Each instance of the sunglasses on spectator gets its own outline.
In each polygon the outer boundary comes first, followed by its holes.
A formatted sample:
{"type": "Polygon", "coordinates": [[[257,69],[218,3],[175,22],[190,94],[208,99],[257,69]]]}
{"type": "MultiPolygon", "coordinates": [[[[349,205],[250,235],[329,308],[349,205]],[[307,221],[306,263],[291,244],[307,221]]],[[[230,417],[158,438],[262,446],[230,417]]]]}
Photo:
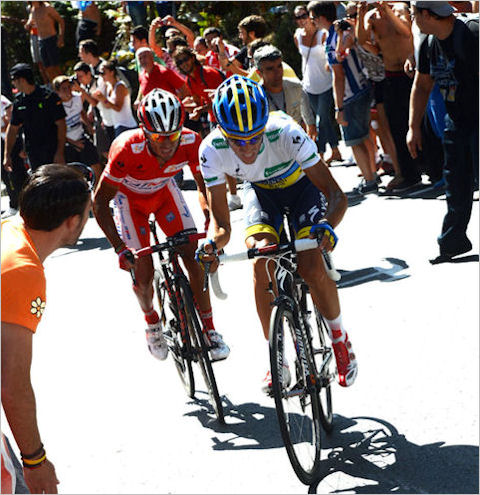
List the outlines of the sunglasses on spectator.
{"type": "Polygon", "coordinates": [[[357,13],[351,13],[353,14],[348,14],[347,13],[346,18],[351,19],[356,19],[357,17],[357,13]]]}
{"type": "Polygon", "coordinates": [[[248,145],[248,144],[253,145],[257,144],[258,142],[262,140],[263,136],[263,132],[261,134],[256,136],[249,139],[238,139],[230,137],[228,137],[228,140],[233,144],[237,146],[244,147],[248,145]]]}
{"type": "Polygon", "coordinates": [[[177,141],[180,137],[183,130],[179,130],[171,134],[166,135],[166,134],[157,133],[148,131],[145,128],[144,131],[148,137],[150,139],[155,142],[159,143],[169,140],[167,141],[173,142],[177,141]]]}
{"type": "Polygon", "coordinates": [[[190,60],[190,57],[185,57],[187,58],[178,59],[176,60],[176,64],[180,66],[181,65],[190,60]]]}
{"type": "Polygon", "coordinates": [[[304,13],[304,14],[294,16],[295,20],[299,20],[306,19],[309,17],[308,13],[304,13]]]}

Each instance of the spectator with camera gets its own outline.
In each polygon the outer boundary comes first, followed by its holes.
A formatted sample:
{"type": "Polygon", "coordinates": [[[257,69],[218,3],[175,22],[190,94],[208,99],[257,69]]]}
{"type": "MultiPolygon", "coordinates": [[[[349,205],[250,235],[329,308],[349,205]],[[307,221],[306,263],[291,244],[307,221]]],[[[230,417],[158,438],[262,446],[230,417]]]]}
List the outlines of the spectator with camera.
{"type": "Polygon", "coordinates": [[[90,105],[87,111],[87,117],[93,123],[94,129],[94,143],[100,158],[106,160],[108,157],[108,153],[112,142],[115,137],[113,123],[112,110],[106,107],[103,102],[93,96],[98,91],[106,95],[106,86],[103,80],[100,76],[95,75],[91,67],[86,62],[79,62],[74,66],[75,76],[75,81],[79,84],[72,89],[81,92],[84,99],[90,105]]]}
{"type": "Polygon", "coordinates": [[[97,151],[89,136],[85,131],[84,126],[91,129],[91,125],[87,118],[86,113],[83,108],[83,103],[85,100],[85,93],[72,91],[73,87],[79,87],[72,78],[63,75],[56,77],[53,81],[53,86],[55,91],[62,101],[63,106],[66,114],[66,122],[67,128],[65,152],[66,162],[80,162],[91,167],[94,172],[97,180],[101,173],[101,167],[97,151]]]}
{"type": "Polygon", "coordinates": [[[99,73],[106,85],[106,94],[98,90],[92,95],[107,108],[112,110],[111,116],[112,116],[115,138],[125,131],[137,127],[137,123],[132,112],[130,94],[126,85],[117,75],[117,61],[114,59],[101,63],[99,73]]]}
{"type": "MultiPolygon", "coordinates": [[[[219,28],[215,27],[207,27],[204,32],[203,35],[208,48],[205,61],[206,64],[217,69],[221,69],[219,58],[219,54],[220,52],[229,59],[239,53],[239,49],[236,47],[224,41],[223,34],[219,28]]],[[[229,77],[233,73],[230,71],[226,71],[226,76],[229,77]]]]}
{"type": "Polygon", "coordinates": [[[328,37],[326,43],[328,62],[332,70],[336,120],[341,126],[342,134],[346,145],[352,148],[355,160],[363,175],[362,182],[354,189],[355,193],[364,195],[378,192],[378,186],[371,165],[374,158],[374,151],[369,140],[370,122],[371,87],[363,71],[363,66],[354,46],[347,52],[337,54],[337,43],[352,26],[345,20],[336,22],[336,7],[334,2],[311,1],[307,6],[310,17],[317,28],[328,30],[328,37]]]}

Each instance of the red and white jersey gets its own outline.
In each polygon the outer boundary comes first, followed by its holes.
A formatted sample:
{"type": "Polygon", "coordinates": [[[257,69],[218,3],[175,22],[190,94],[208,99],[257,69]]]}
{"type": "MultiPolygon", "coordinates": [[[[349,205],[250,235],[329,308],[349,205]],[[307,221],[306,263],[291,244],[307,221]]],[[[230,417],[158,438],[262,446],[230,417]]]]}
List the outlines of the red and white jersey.
{"type": "Polygon", "coordinates": [[[188,165],[194,175],[200,174],[198,151],[202,139],[196,132],[183,128],[179,146],[174,156],[165,165],[160,165],[156,157],[150,151],[143,132],[141,128],[123,132],[111,145],[107,164],[103,173],[103,179],[119,187],[119,191],[130,197],[143,197],[160,192],[165,186],[184,166],[188,165]]]}

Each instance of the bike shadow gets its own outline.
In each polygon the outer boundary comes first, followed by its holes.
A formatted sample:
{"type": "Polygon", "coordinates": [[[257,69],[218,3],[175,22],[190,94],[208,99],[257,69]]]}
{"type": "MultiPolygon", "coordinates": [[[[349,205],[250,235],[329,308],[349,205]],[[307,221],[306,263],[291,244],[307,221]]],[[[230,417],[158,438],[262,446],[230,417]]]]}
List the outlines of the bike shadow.
{"type": "Polygon", "coordinates": [[[350,271],[338,269],[342,279],[337,284],[337,288],[344,288],[351,287],[374,281],[391,282],[401,280],[410,277],[410,275],[405,273],[399,273],[410,267],[404,260],[388,257],[383,259],[388,262],[391,266],[386,268],[380,267],[371,267],[350,271]]]}
{"type": "MultiPolygon", "coordinates": [[[[275,407],[268,407],[252,402],[234,405],[226,396],[222,396],[226,424],[220,424],[216,419],[214,411],[208,399],[196,397],[189,403],[201,406],[194,411],[185,414],[185,416],[195,416],[203,426],[212,430],[219,435],[212,437],[213,445],[212,450],[249,450],[281,448],[284,444],[279,431],[275,407]]],[[[197,392],[195,394],[208,396],[206,392],[197,392]]]]}
{"type": "Polygon", "coordinates": [[[393,425],[382,419],[371,417],[360,417],[348,418],[338,415],[334,415],[334,431],[329,435],[322,435],[322,453],[321,478],[309,487],[308,493],[451,493],[479,493],[479,470],[478,447],[473,445],[446,445],[441,441],[424,445],[418,445],[406,439],[393,425]]]}

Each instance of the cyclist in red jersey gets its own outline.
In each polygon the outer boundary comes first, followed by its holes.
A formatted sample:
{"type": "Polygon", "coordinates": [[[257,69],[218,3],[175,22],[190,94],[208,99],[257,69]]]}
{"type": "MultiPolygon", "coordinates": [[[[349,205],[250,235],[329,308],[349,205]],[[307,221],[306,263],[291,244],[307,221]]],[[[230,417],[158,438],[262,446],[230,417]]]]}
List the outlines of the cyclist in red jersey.
{"type": "MultiPolygon", "coordinates": [[[[153,89],[141,102],[137,111],[141,128],[123,132],[112,144],[107,165],[100,179],[94,198],[94,212],[99,224],[118,255],[120,268],[127,270],[134,268],[136,283],[133,287],[148,326],[146,332],[148,347],[151,353],[160,360],[166,359],[168,351],[158,314],[153,307],[153,262],[151,256],[135,259],[134,251],[150,245],[149,215],[153,213],[162,231],[169,237],[181,232],[196,232],[195,224],[186,202],[174,179],[175,174],[187,164],[190,168],[199,190],[199,201],[207,220],[209,216],[205,185],[199,168],[198,151],[201,139],[197,133],[183,128],[184,111],[179,99],[170,92],[160,89],[153,89]],[[114,218],[111,214],[109,204],[112,199],[114,204],[114,218]]],[[[229,353],[229,349],[214,328],[209,293],[203,291],[203,270],[194,260],[196,243],[182,247],[181,255],[188,273],[193,292],[199,305],[202,319],[207,330],[212,348],[210,352],[213,360],[225,359],[229,353]]]]}

